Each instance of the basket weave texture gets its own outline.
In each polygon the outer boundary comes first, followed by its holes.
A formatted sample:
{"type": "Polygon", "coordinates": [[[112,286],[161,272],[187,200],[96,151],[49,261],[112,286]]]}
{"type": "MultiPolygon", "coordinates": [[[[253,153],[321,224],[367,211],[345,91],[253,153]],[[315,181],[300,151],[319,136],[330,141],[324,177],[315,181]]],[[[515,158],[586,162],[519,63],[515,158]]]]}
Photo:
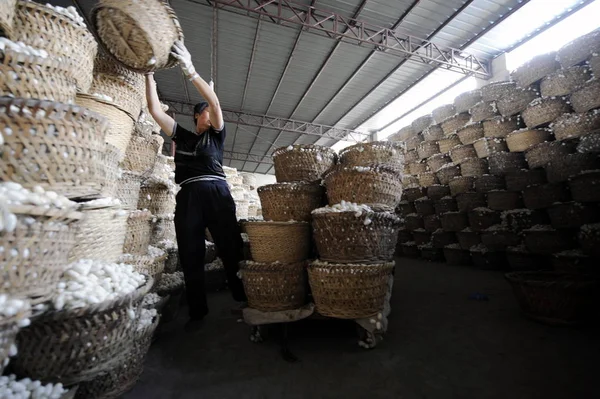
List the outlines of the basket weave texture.
{"type": "Polygon", "coordinates": [[[344,167],[338,168],[325,176],[324,181],[327,191],[328,200],[330,205],[341,203],[342,200],[355,203],[368,204],[380,204],[395,208],[401,199],[402,191],[402,184],[399,176],[395,171],[382,167],[375,166],[367,168],[363,167],[345,168],[344,167]]]}
{"type": "Polygon", "coordinates": [[[543,129],[528,129],[524,130],[518,131],[512,133],[507,136],[506,142],[510,152],[523,152],[536,145],[550,140],[552,139],[552,135],[551,131],[543,129]]]}
{"type": "Polygon", "coordinates": [[[9,355],[11,348],[15,343],[17,335],[19,331],[19,322],[30,316],[30,311],[21,310],[19,313],[10,317],[3,317],[0,320],[0,373],[3,373],[5,367],[9,360],[9,355]]]}
{"type": "Polygon", "coordinates": [[[420,186],[424,187],[426,188],[439,183],[439,181],[436,175],[432,172],[427,172],[419,175],[418,178],[420,186]]]}
{"type": "Polygon", "coordinates": [[[102,185],[101,196],[108,198],[109,197],[114,197],[116,193],[116,188],[121,172],[119,165],[123,155],[119,149],[111,144],[105,143],[105,149],[103,155],[103,161],[105,177],[102,185]]]}
{"type": "Polygon", "coordinates": [[[312,182],[321,179],[323,175],[335,165],[337,161],[337,154],[329,148],[312,145],[294,145],[292,149],[288,147],[279,148],[273,154],[273,158],[277,182],[282,182],[305,181],[312,182]]]}
{"type": "Polygon", "coordinates": [[[593,109],[600,108],[600,79],[596,78],[587,82],[571,95],[570,99],[574,110],[578,113],[583,113],[593,109]]]}
{"type": "Polygon", "coordinates": [[[312,262],[308,268],[309,281],[317,311],[320,315],[344,319],[354,319],[371,317],[383,310],[385,298],[389,290],[388,282],[394,267],[394,262],[369,265],[350,265],[330,264],[318,262],[312,262]]]}
{"type": "Polygon", "coordinates": [[[555,98],[545,98],[532,102],[522,113],[523,119],[528,127],[533,128],[539,126],[545,125],[553,121],[562,115],[571,111],[571,108],[566,99],[561,97],[555,98]]]}
{"type": "Polygon", "coordinates": [[[141,184],[143,177],[135,172],[123,171],[121,178],[117,181],[116,193],[115,197],[121,201],[123,209],[131,210],[136,209],[139,199],[141,184]]]}
{"type": "Polygon", "coordinates": [[[400,171],[404,164],[404,158],[401,144],[397,143],[378,141],[379,142],[362,143],[348,147],[340,152],[340,163],[346,166],[367,166],[375,164],[384,165],[387,167],[400,171]]]}
{"type": "Polygon", "coordinates": [[[447,119],[441,123],[442,128],[446,136],[452,135],[459,129],[465,126],[470,122],[471,118],[469,113],[465,112],[451,117],[447,119]]]}
{"type": "Polygon", "coordinates": [[[482,193],[472,192],[467,192],[456,195],[456,199],[458,210],[462,212],[467,212],[473,209],[487,206],[486,205],[486,195],[482,193]]]}
{"type": "Polygon", "coordinates": [[[502,176],[512,172],[518,172],[522,169],[527,169],[527,164],[523,153],[517,152],[499,152],[491,155],[488,159],[490,174],[502,176]]]}
{"type": "Polygon", "coordinates": [[[138,209],[148,209],[153,215],[163,215],[174,214],[175,211],[176,201],[174,192],[168,187],[161,185],[153,185],[151,186],[141,186],[139,194],[139,198],[137,206],[138,209]]]}
{"type": "Polygon", "coordinates": [[[117,299],[78,309],[48,312],[39,317],[28,327],[21,330],[18,337],[19,355],[14,364],[16,373],[44,381],[58,381],[66,385],[76,384],[82,381],[90,380],[113,367],[120,358],[122,353],[128,353],[134,338],[134,329],[128,310],[137,306],[153,284],[153,280],[148,278],[146,283],[131,293],[117,299]]]}
{"type": "Polygon", "coordinates": [[[581,36],[560,48],[557,54],[557,58],[564,69],[580,63],[588,59],[593,53],[600,53],[600,29],[596,29],[588,34],[581,36]]]}
{"type": "Polygon", "coordinates": [[[514,131],[519,129],[520,121],[520,116],[504,118],[506,117],[495,117],[489,120],[483,121],[484,133],[484,137],[495,138],[504,138],[510,133],[514,131]]]}
{"type": "Polygon", "coordinates": [[[485,120],[491,119],[499,115],[496,105],[495,101],[481,101],[473,106],[470,110],[471,118],[471,122],[481,122],[485,120]]]}
{"type": "Polygon", "coordinates": [[[600,171],[588,171],[572,177],[569,182],[569,186],[573,200],[584,202],[600,202],[600,171]]]}
{"type": "Polygon", "coordinates": [[[438,143],[435,141],[425,141],[421,143],[420,143],[417,149],[417,152],[421,160],[426,159],[430,157],[439,153],[440,153],[438,143]]]}
{"type": "Polygon", "coordinates": [[[565,140],[582,136],[592,132],[600,131],[600,111],[595,110],[582,114],[566,114],[556,119],[552,126],[553,131],[557,140],[565,140]]]}
{"type": "Polygon", "coordinates": [[[488,162],[486,159],[474,158],[470,158],[462,161],[461,166],[460,164],[462,176],[467,176],[480,177],[488,173],[488,162]]]}
{"type": "Polygon", "coordinates": [[[505,117],[509,117],[524,111],[530,103],[540,96],[536,91],[516,88],[500,98],[497,102],[498,109],[501,115],[505,117]]]}
{"type": "Polygon", "coordinates": [[[469,144],[467,145],[463,145],[455,147],[450,151],[450,156],[453,162],[458,163],[464,160],[471,158],[477,158],[477,154],[473,145],[469,144]]]}
{"type": "Polygon", "coordinates": [[[103,168],[101,163],[104,149],[104,138],[106,131],[106,121],[100,116],[78,107],[57,103],[32,100],[13,99],[0,97],[0,125],[4,127],[3,135],[4,139],[3,151],[0,157],[0,176],[3,181],[14,181],[28,188],[39,185],[46,189],[55,191],[70,198],[99,194],[104,176],[103,168]]]}
{"type": "Polygon", "coordinates": [[[548,182],[553,183],[566,182],[570,177],[575,176],[583,171],[600,170],[600,157],[596,154],[590,153],[586,154],[578,153],[570,154],[564,156],[556,162],[552,162],[546,165],[546,173],[548,182]]]}
{"type": "Polygon", "coordinates": [[[508,148],[504,139],[500,138],[491,138],[485,137],[478,140],[473,143],[476,153],[479,158],[486,158],[495,153],[508,151],[508,148]]]}
{"type": "Polygon", "coordinates": [[[151,236],[151,245],[157,245],[161,241],[165,240],[176,241],[176,237],[173,214],[168,215],[158,215],[153,221],[153,228],[151,236]]]}
{"type": "Polygon", "coordinates": [[[585,204],[574,202],[568,202],[566,203],[556,204],[546,210],[550,218],[551,224],[555,229],[563,229],[578,228],[588,223],[596,223],[600,221],[600,208],[591,204],[585,204]]]}
{"type": "Polygon", "coordinates": [[[304,261],[309,257],[310,249],[310,224],[303,222],[261,222],[245,222],[244,226],[250,242],[250,248],[253,260],[257,262],[266,263],[280,262],[283,263],[295,263],[304,261]]]}
{"type": "Polygon", "coordinates": [[[128,145],[126,154],[122,164],[124,169],[142,174],[142,175],[151,173],[154,168],[158,150],[158,143],[154,140],[136,136],[132,136],[128,145]]]}
{"type": "Polygon", "coordinates": [[[165,268],[165,262],[167,258],[167,254],[162,254],[164,255],[156,257],[149,255],[141,255],[123,254],[118,260],[118,262],[132,265],[134,270],[139,273],[144,274],[151,277],[155,284],[159,282],[165,268]]]}
{"type": "Polygon", "coordinates": [[[152,214],[148,211],[134,211],[129,214],[127,221],[127,231],[123,247],[123,252],[127,254],[141,255],[145,255],[149,246],[152,226],[151,223],[152,214]]]}
{"type": "Polygon", "coordinates": [[[176,39],[183,40],[183,34],[174,11],[166,2],[158,0],[151,0],[142,2],[115,0],[100,0],[92,12],[92,22],[106,50],[121,62],[131,69],[140,72],[148,72],[171,67],[177,65],[177,60],[169,54],[176,39]]]}
{"type": "Polygon", "coordinates": [[[109,262],[116,262],[123,252],[123,246],[127,229],[127,216],[126,212],[121,211],[119,207],[107,207],[98,209],[84,209],[82,212],[84,216],[83,219],[77,226],[78,227],[75,240],[77,244],[70,253],[69,258],[72,262],[81,259],[94,259],[103,260],[109,262]]]}
{"type": "Polygon", "coordinates": [[[441,129],[441,125],[437,124],[438,125],[433,125],[427,128],[422,132],[423,138],[426,141],[436,141],[444,138],[444,133],[442,127],[441,129]]]}
{"type": "Polygon", "coordinates": [[[484,136],[483,125],[480,123],[472,123],[458,130],[457,129],[457,134],[462,144],[472,144],[476,141],[484,136]]]}
{"type": "Polygon", "coordinates": [[[542,167],[552,162],[560,162],[563,157],[574,152],[575,152],[574,143],[571,143],[556,141],[546,142],[535,145],[525,152],[525,157],[530,169],[542,167]]]}
{"type": "Polygon", "coordinates": [[[18,217],[16,227],[12,232],[3,232],[0,236],[0,245],[6,250],[0,251],[0,284],[2,291],[12,296],[28,298],[32,303],[38,303],[49,299],[68,263],[68,254],[75,244],[75,230],[81,214],[66,211],[50,210],[42,207],[19,205],[10,205],[7,209],[18,217]]]}
{"type": "Polygon", "coordinates": [[[448,104],[440,106],[432,111],[432,115],[435,122],[439,124],[440,123],[452,116],[453,116],[457,113],[455,108],[453,104],[448,104]]]}
{"type": "Polygon", "coordinates": [[[482,93],[480,89],[476,89],[468,92],[463,93],[457,96],[454,101],[454,106],[457,114],[468,112],[475,104],[479,103],[482,99],[482,93]]]}
{"type": "Polygon", "coordinates": [[[323,199],[323,188],[318,184],[302,182],[294,183],[280,183],[259,187],[257,191],[261,202],[263,217],[266,220],[279,221],[287,221],[291,220],[302,221],[310,221],[312,211],[321,206],[323,199]]]}
{"type": "Polygon", "coordinates": [[[415,133],[420,133],[430,126],[434,121],[432,115],[428,114],[430,115],[425,115],[415,119],[411,124],[412,131],[415,133]]]}
{"type": "Polygon", "coordinates": [[[144,88],[142,75],[135,77],[131,77],[120,75],[111,75],[104,73],[97,73],[94,77],[89,93],[96,93],[110,97],[114,105],[122,111],[128,114],[133,120],[137,120],[140,114],[144,100],[144,88]]]}
{"type": "Polygon", "coordinates": [[[427,159],[427,164],[428,166],[431,171],[436,172],[442,167],[446,164],[450,163],[451,162],[451,158],[446,154],[437,154],[427,159]]]}
{"type": "Polygon", "coordinates": [[[13,20],[16,10],[16,6],[17,0],[5,0],[0,5],[0,35],[11,38],[13,29],[13,20]]]}
{"type": "Polygon", "coordinates": [[[399,220],[395,215],[385,212],[370,212],[357,217],[354,212],[331,213],[314,213],[312,222],[314,237],[320,259],[327,262],[344,263],[363,263],[389,261],[393,259],[398,233],[399,220]]]}
{"type": "Polygon", "coordinates": [[[505,188],[505,179],[501,176],[496,176],[488,174],[481,176],[475,181],[474,186],[476,192],[486,193],[493,190],[501,190],[505,188]]]}
{"type": "Polygon", "coordinates": [[[69,75],[75,78],[79,92],[88,92],[92,82],[94,61],[97,53],[97,44],[95,38],[85,25],[80,25],[70,18],[61,14],[46,6],[32,1],[18,1],[17,8],[13,22],[13,41],[20,41],[32,47],[45,50],[54,58],[61,59],[61,63],[71,70],[69,75]]]}
{"type": "Polygon", "coordinates": [[[530,170],[523,170],[515,171],[508,173],[505,177],[506,184],[506,188],[510,191],[522,191],[531,186],[543,184],[547,183],[546,174],[544,169],[534,169],[530,170]]]}
{"type": "MultiPolygon", "coordinates": [[[[484,207],[473,209],[468,212],[468,217],[470,228],[473,232],[480,232],[489,228],[490,227],[501,223],[501,213],[497,211],[494,211],[484,207]]],[[[479,241],[478,242],[472,245],[476,245],[479,241]]]]}
{"type": "Polygon", "coordinates": [[[452,195],[455,196],[461,193],[473,191],[474,189],[474,183],[477,179],[475,177],[467,176],[458,176],[454,178],[448,183],[452,195]]]}
{"type": "Polygon", "coordinates": [[[502,97],[512,92],[516,87],[516,83],[511,81],[499,81],[501,82],[496,82],[486,85],[481,88],[482,94],[482,100],[487,102],[496,101],[502,97]]]}
{"type": "Polygon", "coordinates": [[[550,53],[542,54],[534,57],[511,73],[511,77],[517,84],[520,88],[525,88],[551,74],[560,68],[560,64],[556,60],[556,52],[552,52],[550,53]]]}
{"type": "Polygon", "coordinates": [[[438,141],[438,144],[440,151],[441,154],[447,154],[451,151],[450,150],[457,146],[461,145],[460,139],[455,134],[444,139],[438,141]]]}
{"type": "Polygon", "coordinates": [[[525,206],[529,209],[542,209],[550,207],[556,202],[570,201],[570,196],[568,191],[564,184],[558,183],[547,183],[529,187],[523,190],[523,198],[525,206]]]}
{"type": "Polygon", "coordinates": [[[551,97],[566,96],[572,94],[576,88],[582,85],[591,78],[590,69],[584,66],[576,66],[561,70],[545,77],[540,84],[540,90],[542,97],[551,97]]]}
{"type": "Polygon", "coordinates": [[[245,291],[248,298],[248,307],[266,312],[282,311],[286,310],[297,309],[305,304],[306,294],[306,266],[305,262],[300,262],[291,264],[277,263],[267,263],[245,262],[240,269],[245,291]]]}
{"type": "Polygon", "coordinates": [[[469,226],[468,220],[467,213],[463,212],[448,212],[440,216],[440,217],[443,230],[449,232],[457,232],[461,231],[469,226]]]}

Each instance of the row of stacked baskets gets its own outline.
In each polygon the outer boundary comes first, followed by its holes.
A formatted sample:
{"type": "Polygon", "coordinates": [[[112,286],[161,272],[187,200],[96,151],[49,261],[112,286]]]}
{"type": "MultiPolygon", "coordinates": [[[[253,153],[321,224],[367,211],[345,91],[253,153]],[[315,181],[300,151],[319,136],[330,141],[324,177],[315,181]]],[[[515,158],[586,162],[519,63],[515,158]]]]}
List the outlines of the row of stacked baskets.
{"type": "Polygon", "coordinates": [[[452,264],[470,264],[487,269],[509,269],[515,272],[507,275],[523,308],[531,315],[540,319],[569,323],[589,315],[596,279],[600,240],[600,81],[596,78],[600,73],[600,31],[596,30],[568,44],[556,52],[537,56],[511,73],[511,81],[491,83],[479,89],[459,95],[452,104],[441,106],[428,115],[419,118],[389,139],[406,144],[405,190],[397,211],[404,221],[399,233],[398,252],[406,256],[445,261],[452,264]],[[530,272],[555,269],[550,273],[530,272]]]}
{"type": "MultiPolygon", "coordinates": [[[[160,155],[163,143],[158,125],[148,116],[145,104],[144,76],[124,67],[100,50],[96,40],[74,7],[62,8],[29,1],[14,0],[0,3],[0,172],[3,181],[0,185],[0,304],[0,371],[15,373],[1,379],[0,396],[25,387],[25,392],[44,389],[48,397],[115,398],[133,386],[141,374],[145,356],[159,321],[158,308],[166,303],[170,294],[182,291],[183,281],[177,266],[173,217],[176,190],[173,180],[173,159],[160,155]],[[168,264],[171,274],[162,274],[168,264]]],[[[157,12],[169,18],[171,29],[177,30],[169,8],[159,2],[157,12]]],[[[106,22],[102,12],[111,2],[100,1],[96,22],[106,22]]]]}

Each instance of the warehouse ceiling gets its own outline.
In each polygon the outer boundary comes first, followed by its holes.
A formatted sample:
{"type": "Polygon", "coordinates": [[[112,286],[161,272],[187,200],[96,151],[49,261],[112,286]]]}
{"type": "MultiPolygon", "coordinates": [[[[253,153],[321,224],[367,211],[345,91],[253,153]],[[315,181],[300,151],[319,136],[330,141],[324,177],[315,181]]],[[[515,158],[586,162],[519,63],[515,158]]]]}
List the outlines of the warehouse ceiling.
{"type": "MultiPolygon", "coordinates": [[[[462,75],[490,76],[489,61],[507,49],[502,47],[492,28],[527,4],[530,0],[294,0],[170,0],[184,31],[186,45],[192,54],[197,71],[207,80],[213,77],[222,107],[227,110],[226,164],[244,171],[273,174],[271,155],[274,149],[296,143],[303,144],[315,143],[330,146],[345,137],[355,140],[366,140],[372,131],[355,132],[359,126],[438,68],[446,68],[462,75]]],[[[191,129],[190,105],[202,100],[196,90],[183,76],[179,67],[156,73],[160,98],[171,106],[179,123],[191,129]]],[[[53,4],[66,6],[75,4],[88,16],[95,0],[52,0],[53,4]]],[[[587,0],[564,12],[571,13],[592,1],[587,0]]]]}

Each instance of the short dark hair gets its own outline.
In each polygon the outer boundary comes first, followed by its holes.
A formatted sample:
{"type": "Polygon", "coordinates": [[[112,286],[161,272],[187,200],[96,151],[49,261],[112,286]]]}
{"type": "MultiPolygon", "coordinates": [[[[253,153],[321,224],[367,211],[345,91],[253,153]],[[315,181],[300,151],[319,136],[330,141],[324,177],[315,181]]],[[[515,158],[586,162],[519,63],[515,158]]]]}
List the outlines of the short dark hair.
{"type": "Polygon", "coordinates": [[[201,114],[205,109],[209,107],[209,104],[206,102],[199,102],[201,103],[197,103],[194,107],[194,114],[193,118],[194,120],[194,124],[197,124],[195,115],[197,114],[201,114]]]}

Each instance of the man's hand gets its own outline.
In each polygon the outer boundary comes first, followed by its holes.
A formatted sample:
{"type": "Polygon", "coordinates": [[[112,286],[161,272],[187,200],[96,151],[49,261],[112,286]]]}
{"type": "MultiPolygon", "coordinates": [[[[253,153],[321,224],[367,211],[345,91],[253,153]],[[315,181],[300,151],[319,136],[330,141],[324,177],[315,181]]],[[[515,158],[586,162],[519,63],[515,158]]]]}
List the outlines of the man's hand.
{"type": "Polygon", "coordinates": [[[185,46],[182,41],[178,40],[174,44],[172,48],[171,55],[180,61],[180,67],[181,67],[185,75],[189,78],[196,74],[196,71],[194,67],[191,59],[191,55],[185,46]]]}

